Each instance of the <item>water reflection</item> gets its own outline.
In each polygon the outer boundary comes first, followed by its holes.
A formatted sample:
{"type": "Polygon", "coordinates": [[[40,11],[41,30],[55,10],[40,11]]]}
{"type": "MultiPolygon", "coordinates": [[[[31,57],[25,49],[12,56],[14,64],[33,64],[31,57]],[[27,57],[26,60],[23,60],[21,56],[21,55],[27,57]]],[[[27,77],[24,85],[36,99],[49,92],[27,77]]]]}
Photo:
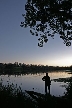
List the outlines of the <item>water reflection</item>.
{"type": "MultiPolygon", "coordinates": [[[[42,78],[47,74],[45,73],[37,73],[35,74],[29,74],[21,75],[23,74],[19,75],[0,75],[0,80],[2,80],[2,84],[4,85],[8,85],[8,83],[10,84],[14,83],[12,84],[16,85],[16,83],[18,88],[20,86],[24,92],[24,90],[29,90],[37,92],[44,94],[45,94],[45,83],[46,82],[42,81],[42,78]]],[[[60,94],[60,96],[64,95],[65,89],[66,88],[59,86],[61,85],[65,85],[65,83],[63,82],[54,82],[52,79],[60,78],[71,77],[71,74],[66,73],[68,72],[64,72],[62,71],[58,72],[54,71],[56,72],[48,72],[48,74],[50,78],[52,81],[51,80],[50,93],[52,95],[59,96],[60,94]]]]}

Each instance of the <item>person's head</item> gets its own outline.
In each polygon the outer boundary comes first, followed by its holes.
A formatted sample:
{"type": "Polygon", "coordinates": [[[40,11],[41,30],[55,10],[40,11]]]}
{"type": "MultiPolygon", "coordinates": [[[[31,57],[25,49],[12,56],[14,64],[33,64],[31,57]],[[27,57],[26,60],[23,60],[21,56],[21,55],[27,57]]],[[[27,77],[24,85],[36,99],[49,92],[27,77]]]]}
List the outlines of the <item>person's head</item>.
{"type": "Polygon", "coordinates": [[[46,76],[48,76],[48,73],[46,73],[46,76]]]}

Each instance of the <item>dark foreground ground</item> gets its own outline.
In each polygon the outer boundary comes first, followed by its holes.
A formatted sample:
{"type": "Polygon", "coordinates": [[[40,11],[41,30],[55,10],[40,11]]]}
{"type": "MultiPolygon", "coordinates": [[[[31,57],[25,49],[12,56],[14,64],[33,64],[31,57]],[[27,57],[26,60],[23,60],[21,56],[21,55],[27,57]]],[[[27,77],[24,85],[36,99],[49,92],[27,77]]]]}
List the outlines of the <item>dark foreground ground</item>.
{"type": "Polygon", "coordinates": [[[19,86],[18,90],[16,87],[14,87],[13,83],[12,85],[8,85],[7,87],[2,85],[1,83],[0,86],[0,106],[3,108],[72,108],[72,99],[67,96],[59,97],[52,96],[48,94],[45,95],[31,91],[25,91],[24,94],[19,86]]]}

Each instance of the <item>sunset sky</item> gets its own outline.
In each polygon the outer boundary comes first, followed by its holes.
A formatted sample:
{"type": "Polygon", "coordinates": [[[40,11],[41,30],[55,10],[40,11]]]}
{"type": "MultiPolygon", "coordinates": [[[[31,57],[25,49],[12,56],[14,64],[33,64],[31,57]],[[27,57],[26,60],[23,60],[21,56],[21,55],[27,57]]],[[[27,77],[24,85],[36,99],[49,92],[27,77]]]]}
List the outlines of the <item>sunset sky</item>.
{"type": "Polygon", "coordinates": [[[32,36],[29,31],[29,28],[21,28],[20,26],[20,22],[24,20],[22,16],[22,15],[25,11],[24,8],[26,1],[27,0],[0,0],[0,63],[12,63],[16,62],[30,64],[40,64],[52,66],[68,66],[72,65],[72,46],[68,47],[63,44],[63,40],[59,38],[59,35],[55,35],[55,37],[53,40],[50,36],[49,39],[49,40],[47,44],[44,44],[44,47],[38,47],[38,37],[32,36]]]}

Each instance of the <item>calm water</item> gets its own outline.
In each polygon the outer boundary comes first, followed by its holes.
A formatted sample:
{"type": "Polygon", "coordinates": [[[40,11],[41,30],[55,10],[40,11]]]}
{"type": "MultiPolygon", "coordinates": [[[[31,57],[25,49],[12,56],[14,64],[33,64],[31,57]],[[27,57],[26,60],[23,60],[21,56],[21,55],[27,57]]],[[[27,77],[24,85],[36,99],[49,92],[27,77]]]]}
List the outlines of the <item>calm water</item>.
{"type": "MultiPolygon", "coordinates": [[[[9,75],[11,76],[5,75],[0,75],[0,81],[2,78],[3,84],[3,85],[7,85],[8,83],[11,84],[13,83],[15,86],[17,83],[18,88],[20,86],[24,92],[24,90],[29,90],[37,92],[44,94],[45,94],[45,83],[46,82],[42,81],[42,77],[46,75],[45,73],[38,73],[40,74],[36,73],[38,74],[27,74],[29,75],[25,74],[27,75],[21,75],[23,74],[19,75],[14,76],[16,75],[9,75]]],[[[57,82],[51,81],[51,93],[52,95],[59,96],[60,94],[60,96],[64,95],[65,89],[66,88],[61,86],[61,85],[65,85],[65,83],[61,82],[57,82]]],[[[48,74],[50,77],[50,79],[54,79],[61,78],[71,77],[71,74],[68,74],[68,72],[62,72],[64,71],[57,72],[53,71],[55,72],[47,72],[50,74],[48,74]]]]}

